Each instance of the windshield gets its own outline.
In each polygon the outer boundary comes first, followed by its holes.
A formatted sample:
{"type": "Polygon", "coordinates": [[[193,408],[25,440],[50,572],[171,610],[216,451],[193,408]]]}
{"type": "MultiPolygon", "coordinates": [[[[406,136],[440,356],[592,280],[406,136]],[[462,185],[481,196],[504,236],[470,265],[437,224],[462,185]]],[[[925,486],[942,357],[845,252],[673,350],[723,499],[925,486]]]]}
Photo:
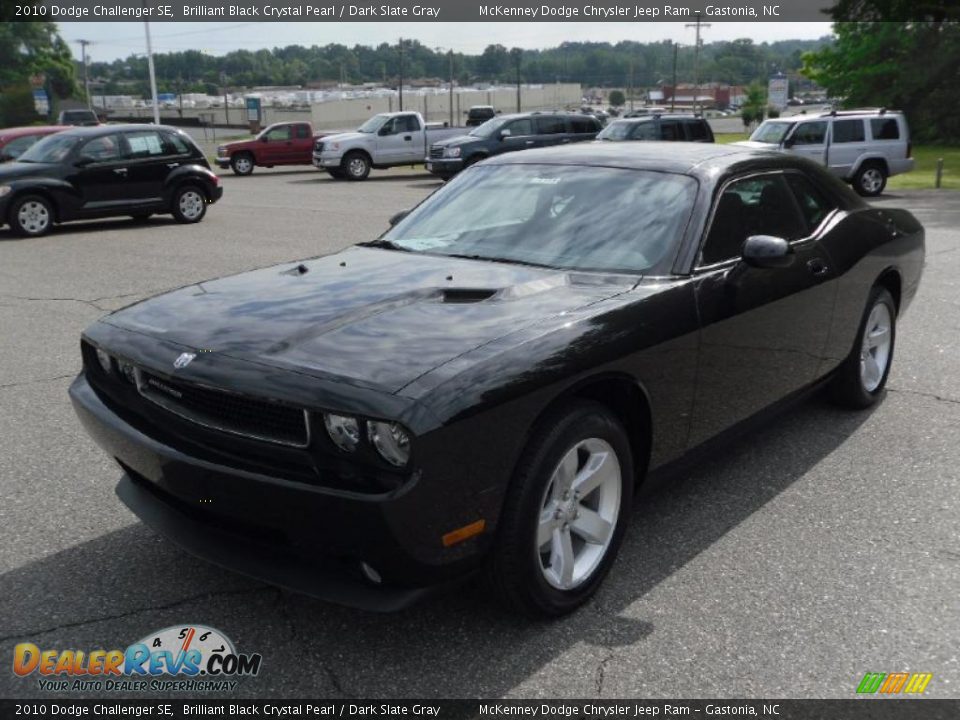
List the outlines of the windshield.
{"type": "Polygon", "coordinates": [[[472,130],[469,134],[471,136],[485,138],[493,136],[508,120],[505,118],[492,118],[472,130]]]}
{"type": "Polygon", "coordinates": [[[55,134],[41,139],[27,150],[18,158],[18,162],[49,163],[62,162],[80,142],[79,137],[73,135],[55,134]]]}
{"type": "Polygon", "coordinates": [[[376,133],[388,120],[388,116],[384,114],[376,115],[364,122],[357,130],[357,132],[366,133],[376,133]]]}
{"type": "Polygon", "coordinates": [[[678,243],[693,206],[698,184],[688,176],[644,171],[596,167],[545,165],[499,165],[476,167],[440,189],[380,239],[402,249],[417,252],[538,265],[567,269],[642,272],[654,266],[678,243]]]}
{"type": "Polygon", "coordinates": [[[764,121],[754,132],[749,139],[752,141],[766,143],[777,144],[781,143],[795,123],[791,122],[780,122],[764,121]]]}
{"type": "Polygon", "coordinates": [[[610,124],[596,136],[598,140],[605,140],[620,141],[628,139],[631,135],[631,131],[637,123],[622,120],[616,121],[610,124]]]}

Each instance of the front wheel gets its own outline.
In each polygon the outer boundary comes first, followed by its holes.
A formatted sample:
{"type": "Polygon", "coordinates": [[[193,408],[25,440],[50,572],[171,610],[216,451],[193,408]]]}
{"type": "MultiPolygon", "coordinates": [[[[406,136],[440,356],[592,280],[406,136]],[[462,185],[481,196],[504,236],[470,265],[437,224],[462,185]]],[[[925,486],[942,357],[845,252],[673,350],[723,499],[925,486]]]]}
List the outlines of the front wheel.
{"type": "Polygon", "coordinates": [[[24,237],[37,237],[45,234],[50,231],[54,221],[54,213],[51,203],[41,195],[27,195],[16,200],[10,210],[9,221],[12,230],[16,235],[24,237]]]}
{"type": "Polygon", "coordinates": [[[187,224],[196,223],[203,219],[207,208],[206,197],[201,189],[193,185],[187,185],[178,189],[174,194],[172,208],[172,214],[178,222],[187,224]]]}
{"type": "Polygon", "coordinates": [[[488,579],[495,593],[515,609],[534,616],[558,616],[571,612],[593,595],[612,565],[626,530],[634,485],[633,464],[627,435],[619,421],[601,404],[580,401],[546,419],[530,441],[508,491],[496,541],[488,567],[488,579]]]}
{"type": "Polygon", "coordinates": [[[836,404],[855,409],[867,408],[877,402],[885,386],[893,358],[896,330],[896,305],[889,291],[879,286],[872,289],[859,329],[855,346],[834,377],[830,386],[831,395],[836,404]]]}
{"type": "Polygon", "coordinates": [[[243,153],[234,156],[231,158],[230,165],[233,172],[239,176],[246,176],[251,174],[254,169],[254,162],[252,157],[247,154],[243,153]]]}
{"type": "Polygon", "coordinates": [[[362,153],[354,152],[347,155],[344,159],[341,168],[347,178],[354,181],[361,181],[367,178],[371,169],[369,159],[362,153]]]}
{"type": "Polygon", "coordinates": [[[869,197],[879,196],[884,189],[887,181],[887,175],[882,166],[875,164],[865,164],[856,174],[853,181],[854,188],[859,195],[869,197]]]}

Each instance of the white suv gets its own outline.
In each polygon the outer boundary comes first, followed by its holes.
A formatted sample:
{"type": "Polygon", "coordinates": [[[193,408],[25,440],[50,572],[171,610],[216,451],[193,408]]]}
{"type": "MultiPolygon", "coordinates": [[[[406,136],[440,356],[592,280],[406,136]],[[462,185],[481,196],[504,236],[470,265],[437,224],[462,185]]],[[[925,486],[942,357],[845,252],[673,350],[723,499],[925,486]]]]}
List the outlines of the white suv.
{"type": "Polygon", "coordinates": [[[837,111],[814,117],[800,116],[767,120],[756,129],[749,140],[735,144],[755,148],[774,149],[807,157],[825,166],[834,174],[851,183],[856,191],[862,196],[877,196],[882,192],[889,176],[911,171],[914,165],[907,121],[901,112],[879,110],[837,111]]]}

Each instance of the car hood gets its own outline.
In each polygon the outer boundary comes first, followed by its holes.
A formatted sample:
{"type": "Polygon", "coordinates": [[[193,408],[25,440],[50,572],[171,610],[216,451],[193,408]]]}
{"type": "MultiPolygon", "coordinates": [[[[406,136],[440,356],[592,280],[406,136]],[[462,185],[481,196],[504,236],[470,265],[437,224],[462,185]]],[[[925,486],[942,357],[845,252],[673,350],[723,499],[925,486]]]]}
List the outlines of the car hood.
{"type": "Polygon", "coordinates": [[[748,141],[739,141],[731,144],[737,146],[757,149],[768,150],[775,149],[779,147],[776,143],[768,143],[746,140],[748,141]]]}
{"type": "Polygon", "coordinates": [[[230,148],[234,148],[247,146],[257,142],[256,137],[251,137],[249,138],[221,143],[217,144],[221,147],[230,148]]]}
{"type": "Polygon", "coordinates": [[[41,174],[55,164],[47,163],[28,163],[16,161],[10,161],[0,165],[0,183],[18,178],[41,174]]]}
{"type": "Polygon", "coordinates": [[[258,270],[193,285],[135,304],[103,319],[109,324],[180,344],[199,352],[212,352],[394,393],[444,363],[523,327],[599,301],[628,290],[636,280],[599,280],[595,276],[503,263],[446,258],[378,248],[355,247],[335,255],[258,270]]]}
{"type": "Polygon", "coordinates": [[[322,138],[326,146],[332,143],[342,143],[351,142],[377,136],[371,133],[362,133],[353,131],[355,132],[335,133],[337,134],[327,135],[322,138]]]}
{"type": "Polygon", "coordinates": [[[460,146],[478,141],[484,139],[478,137],[467,135],[459,135],[432,143],[433,146],[448,147],[460,146]]]}

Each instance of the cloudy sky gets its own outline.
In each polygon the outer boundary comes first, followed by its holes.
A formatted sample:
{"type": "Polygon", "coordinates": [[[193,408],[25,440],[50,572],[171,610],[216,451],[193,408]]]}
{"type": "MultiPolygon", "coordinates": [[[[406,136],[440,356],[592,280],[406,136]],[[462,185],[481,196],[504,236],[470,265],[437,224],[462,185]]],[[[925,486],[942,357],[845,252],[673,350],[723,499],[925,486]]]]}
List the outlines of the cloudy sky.
{"type": "MultiPolygon", "coordinates": [[[[331,43],[377,45],[384,42],[395,43],[399,37],[415,39],[426,45],[473,54],[481,52],[488,44],[499,43],[509,47],[540,48],[555,46],[565,41],[608,41],[633,40],[643,42],[666,40],[693,44],[694,32],[682,23],[653,22],[649,23],[510,23],[452,23],[432,22],[410,23],[231,23],[230,22],[178,23],[152,23],[151,28],[155,52],[195,49],[217,55],[241,48],[254,50],[295,44],[320,45],[331,43]]],[[[76,23],[59,23],[62,35],[70,43],[75,55],[79,56],[79,38],[95,43],[87,50],[94,61],[109,61],[145,51],[144,28],[140,22],[76,23]]],[[[830,33],[831,24],[823,22],[794,23],[718,22],[702,31],[705,42],[749,37],[757,42],[785,39],[814,39],[830,33]]]]}

